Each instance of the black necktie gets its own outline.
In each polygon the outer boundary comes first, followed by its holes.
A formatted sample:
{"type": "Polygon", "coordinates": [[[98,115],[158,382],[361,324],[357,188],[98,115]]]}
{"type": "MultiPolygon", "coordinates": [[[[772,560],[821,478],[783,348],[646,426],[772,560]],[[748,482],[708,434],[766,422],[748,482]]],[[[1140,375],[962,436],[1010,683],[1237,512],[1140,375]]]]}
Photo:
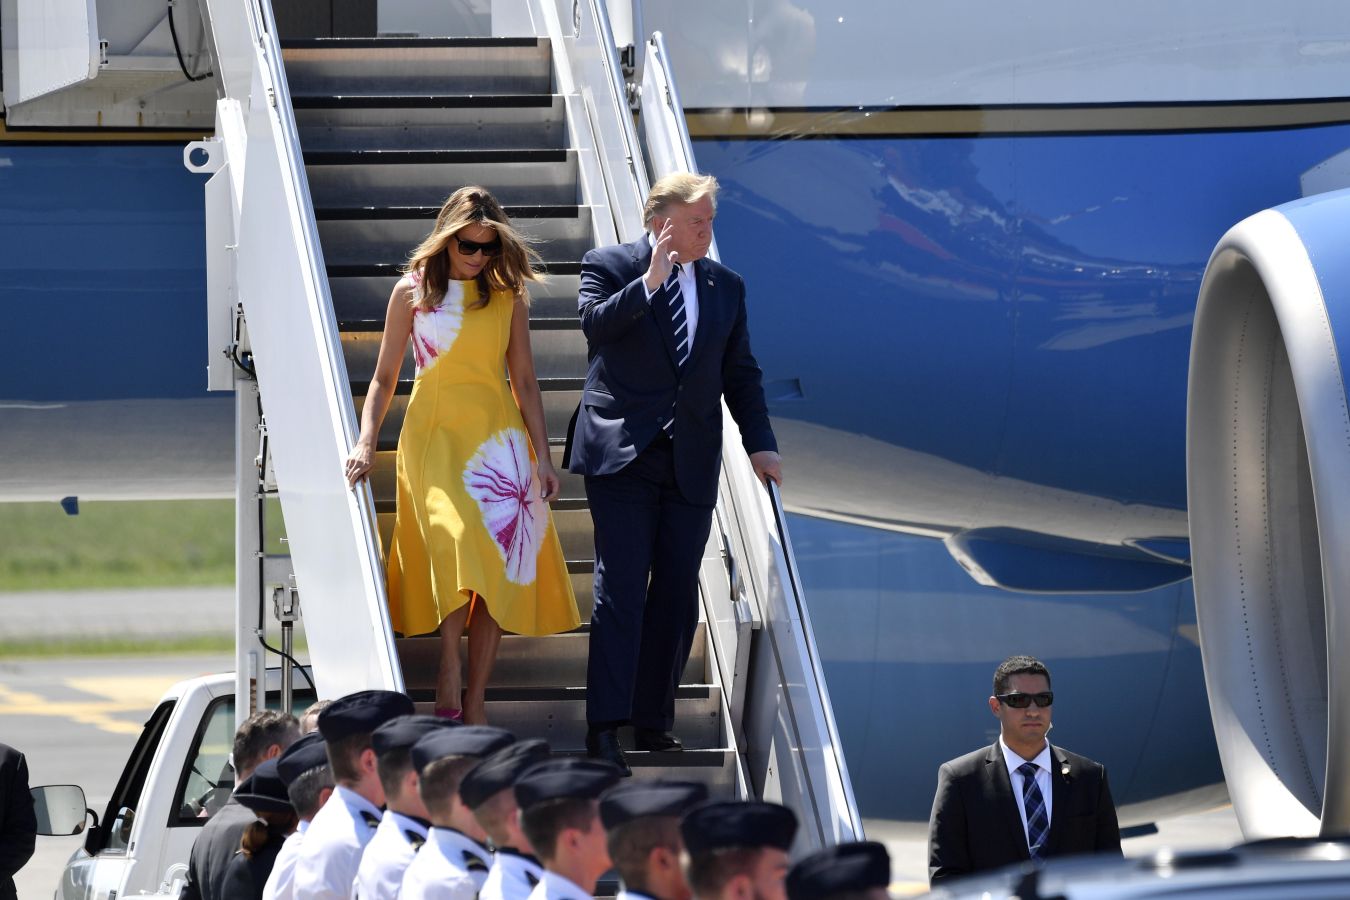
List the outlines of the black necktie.
{"type": "Polygon", "coordinates": [[[1029,853],[1033,860],[1039,860],[1043,858],[1045,840],[1048,834],[1049,823],[1043,795],[1036,781],[1037,766],[1029,762],[1021,765],[1018,770],[1022,777],[1022,792],[1027,825],[1027,838],[1029,853]]]}

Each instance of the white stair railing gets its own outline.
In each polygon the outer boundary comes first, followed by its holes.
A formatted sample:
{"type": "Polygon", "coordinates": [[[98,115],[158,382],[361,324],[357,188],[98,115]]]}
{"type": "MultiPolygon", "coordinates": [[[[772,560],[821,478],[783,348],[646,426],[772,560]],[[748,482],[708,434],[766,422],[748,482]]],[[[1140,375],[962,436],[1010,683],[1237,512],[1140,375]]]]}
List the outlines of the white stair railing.
{"type": "MultiPolygon", "coordinates": [[[[224,97],[218,101],[216,139],[191,145],[187,154],[205,154],[206,162],[189,166],[227,180],[229,193],[208,187],[208,221],[225,222],[232,241],[229,270],[219,282],[208,273],[208,305],[215,311],[234,307],[234,293],[242,306],[254,360],[314,676],[320,696],[332,697],[364,688],[402,689],[402,682],[387,607],[374,506],[368,486],[350,492],[343,476],[344,461],[355,440],[355,417],[270,0],[203,0],[224,97]]],[[[257,603],[257,598],[240,597],[240,603],[257,603]]]]}

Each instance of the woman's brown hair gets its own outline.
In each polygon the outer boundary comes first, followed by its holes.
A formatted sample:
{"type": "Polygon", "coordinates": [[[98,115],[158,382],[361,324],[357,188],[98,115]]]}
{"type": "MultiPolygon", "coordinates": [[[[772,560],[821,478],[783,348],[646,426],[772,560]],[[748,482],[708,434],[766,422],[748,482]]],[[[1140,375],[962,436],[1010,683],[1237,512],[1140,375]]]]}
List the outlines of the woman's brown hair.
{"type": "Polygon", "coordinates": [[[270,811],[254,811],[259,818],[247,826],[241,838],[240,850],[245,857],[250,859],[265,846],[272,837],[284,838],[298,827],[298,817],[294,811],[284,812],[276,812],[270,811]]]}
{"type": "Polygon", "coordinates": [[[489,191],[479,186],[466,186],[452,193],[442,206],[432,231],[412,253],[404,270],[416,283],[413,299],[413,307],[424,310],[435,309],[445,297],[450,279],[449,242],[465,227],[476,224],[494,230],[501,243],[500,251],[489,260],[477,277],[478,299],[470,308],[477,308],[487,304],[493,291],[507,291],[528,304],[525,282],[542,281],[540,256],[529,246],[528,239],[513,228],[506,213],[489,191]]]}

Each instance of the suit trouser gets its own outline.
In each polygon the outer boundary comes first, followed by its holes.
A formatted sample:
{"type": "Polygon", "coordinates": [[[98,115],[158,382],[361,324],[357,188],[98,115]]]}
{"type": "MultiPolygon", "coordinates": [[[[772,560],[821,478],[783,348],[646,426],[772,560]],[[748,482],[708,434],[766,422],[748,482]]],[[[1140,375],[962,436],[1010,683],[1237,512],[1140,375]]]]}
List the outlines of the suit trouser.
{"type": "Polygon", "coordinates": [[[587,719],[593,725],[615,725],[627,722],[639,727],[668,731],[673,727],[675,692],[688,657],[698,621],[698,571],[711,526],[713,507],[689,503],[676,485],[672,441],[661,434],[631,462],[615,474],[585,477],[585,485],[595,530],[596,562],[587,677],[587,719]]]}

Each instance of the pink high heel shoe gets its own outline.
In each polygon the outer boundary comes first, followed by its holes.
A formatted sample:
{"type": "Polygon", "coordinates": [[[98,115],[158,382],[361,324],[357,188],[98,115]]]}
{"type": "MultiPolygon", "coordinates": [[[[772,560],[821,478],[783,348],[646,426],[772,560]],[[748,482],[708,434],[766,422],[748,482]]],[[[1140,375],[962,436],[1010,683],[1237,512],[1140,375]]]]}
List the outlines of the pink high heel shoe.
{"type": "Polygon", "coordinates": [[[463,724],[463,708],[438,707],[434,709],[434,716],[446,719],[450,721],[463,724]]]}

